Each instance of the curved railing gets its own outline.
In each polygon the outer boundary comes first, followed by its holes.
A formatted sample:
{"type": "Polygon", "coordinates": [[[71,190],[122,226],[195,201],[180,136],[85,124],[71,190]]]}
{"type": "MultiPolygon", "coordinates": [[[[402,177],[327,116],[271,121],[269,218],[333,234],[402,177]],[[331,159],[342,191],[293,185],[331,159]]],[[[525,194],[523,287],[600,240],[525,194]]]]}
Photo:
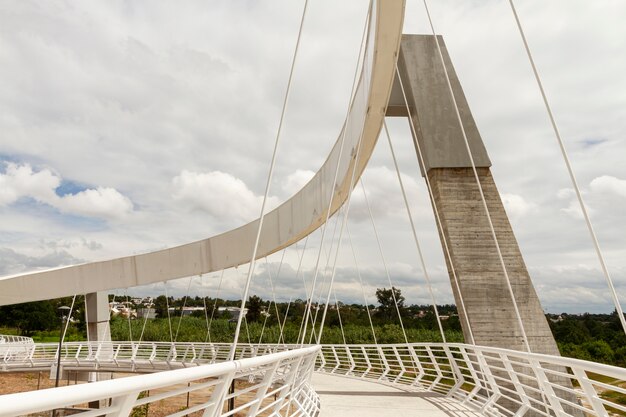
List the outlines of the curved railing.
{"type": "Polygon", "coordinates": [[[23,336],[9,335],[4,335],[0,334],[0,344],[4,344],[8,343],[15,344],[33,344],[34,342],[32,338],[23,336]]]}
{"type": "Polygon", "coordinates": [[[22,336],[6,335],[0,335],[0,365],[6,363],[15,362],[19,362],[27,360],[36,346],[32,338],[22,336]]]}
{"type": "Polygon", "coordinates": [[[528,413],[547,417],[567,415],[579,416],[586,415],[602,417],[626,414],[626,369],[577,359],[462,344],[403,344],[399,345],[324,345],[318,359],[318,371],[357,378],[368,379],[414,391],[434,391],[453,397],[489,416],[520,416],[528,413]]]}
{"type": "Polygon", "coordinates": [[[319,345],[257,357],[125,378],[8,395],[0,397],[0,417],[5,417],[37,413],[76,406],[80,407],[87,403],[100,402],[101,408],[96,410],[87,410],[72,414],[86,417],[104,415],[118,417],[127,416],[135,409],[166,399],[191,393],[195,394],[195,404],[169,415],[180,416],[202,411],[204,416],[229,416],[244,413],[249,416],[260,415],[315,417],[319,411],[319,400],[309,383],[319,349],[319,345]]]}
{"type": "MultiPolygon", "coordinates": [[[[411,391],[428,391],[451,397],[489,416],[512,416],[533,413],[547,417],[555,415],[592,416],[603,417],[626,412],[626,369],[575,359],[462,344],[430,344],[363,345],[322,345],[315,358],[315,368],[318,372],[373,381],[411,391]]],[[[111,370],[145,372],[200,366],[204,364],[226,361],[230,344],[141,342],[110,342],[106,343],[64,343],[61,359],[64,370],[111,370]]],[[[38,344],[33,346],[30,357],[22,360],[15,358],[4,362],[2,368],[6,370],[48,368],[54,364],[57,348],[51,344],[38,344]]],[[[264,357],[301,350],[295,345],[244,345],[238,345],[237,358],[264,357]]]]}
{"type": "MultiPolygon", "coordinates": [[[[227,361],[232,345],[224,343],[148,342],[69,342],[63,343],[61,350],[61,361],[63,369],[72,371],[76,370],[125,371],[145,373],[189,367],[227,361]]],[[[45,370],[56,364],[58,348],[58,343],[31,344],[20,356],[6,356],[0,363],[0,368],[7,371],[45,370]]],[[[239,359],[256,357],[298,348],[296,345],[238,344],[234,358],[239,359]]]]}

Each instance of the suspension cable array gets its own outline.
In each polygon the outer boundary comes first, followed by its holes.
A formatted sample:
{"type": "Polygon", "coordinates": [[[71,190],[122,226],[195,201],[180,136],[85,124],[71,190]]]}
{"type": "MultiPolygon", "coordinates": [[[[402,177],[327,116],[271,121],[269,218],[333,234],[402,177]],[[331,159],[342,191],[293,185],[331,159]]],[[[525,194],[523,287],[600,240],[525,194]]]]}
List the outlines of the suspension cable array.
{"type": "Polygon", "coordinates": [[[510,7],[512,12],[522,41],[538,87],[556,139],[563,159],[567,169],[569,177],[573,187],[591,239],[613,301],[614,306],[625,334],[626,334],[626,321],[620,301],[601,249],[579,186],[575,175],[563,140],[556,122],[533,57],[523,29],[516,9],[513,0],[509,0],[510,7]]]}

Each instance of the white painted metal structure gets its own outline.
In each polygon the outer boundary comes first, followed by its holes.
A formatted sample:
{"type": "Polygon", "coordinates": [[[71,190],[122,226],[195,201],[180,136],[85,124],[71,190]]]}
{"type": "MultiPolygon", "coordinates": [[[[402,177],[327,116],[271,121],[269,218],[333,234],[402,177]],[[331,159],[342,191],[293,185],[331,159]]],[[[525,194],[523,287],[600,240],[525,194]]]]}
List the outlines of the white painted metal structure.
{"type": "MultiPolygon", "coordinates": [[[[626,407],[613,398],[615,394],[626,395],[626,389],[606,381],[626,381],[626,369],[580,360],[463,344],[326,345],[301,348],[287,345],[239,345],[236,362],[226,362],[230,349],[230,344],[131,342],[107,343],[66,343],[61,356],[64,371],[84,371],[88,370],[157,373],[153,375],[125,378],[121,384],[117,380],[0,397],[0,416],[12,416],[65,407],[95,400],[114,398],[113,403],[140,406],[163,398],[209,387],[203,407],[215,411],[216,397],[234,377],[248,379],[250,386],[236,393],[238,409],[256,410],[273,407],[277,415],[314,415],[318,411],[315,393],[308,382],[314,367],[320,373],[374,381],[381,384],[397,387],[409,392],[430,392],[453,399],[469,409],[487,416],[520,416],[531,412],[548,417],[568,415],[567,408],[573,408],[592,416],[605,417],[616,411],[626,412],[626,407]],[[550,375],[570,379],[573,389],[550,381],[550,375]],[[158,395],[138,398],[140,392],[161,387],[158,395]],[[502,407],[498,402],[504,399],[515,405],[515,409],[502,407]],[[179,383],[191,383],[191,387],[180,389],[179,383]],[[277,393],[281,400],[270,401],[270,397],[277,393]],[[199,378],[216,378],[199,384],[199,378]],[[554,369],[568,369],[567,374],[554,369]],[[255,396],[243,395],[253,390],[255,396]],[[577,398],[575,403],[564,398],[577,398]]],[[[29,354],[3,358],[3,370],[49,370],[56,360],[57,344],[37,344],[30,347],[29,354]]],[[[117,416],[127,415],[130,408],[121,407],[106,411],[117,416]]],[[[94,412],[86,412],[80,415],[90,416],[94,412]]]]}
{"type": "MultiPolygon", "coordinates": [[[[596,417],[605,417],[614,410],[626,412],[626,407],[612,399],[611,393],[626,395],[626,389],[610,384],[606,380],[626,380],[626,369],[572,359],[463,344],[334,345],[315,346],[238,345],[234,361],[227,361],[231,345],[195,343],[114,342],[65,344],[59,353],[56,344],[33,344],[31,340],[0,336],[1,371],[48,370],[60,355],[64,371],[129,371],[149,374],[113,380],[10,395],[0,397],[0,417],[29,414],[97,401],[106,403],[103,409],[83,411],[82,416],[127,416],[136,407],[190,392],[202,393],[203,402],[171,415],[180,416],[201,410],[203,416],[233,415],[318,416],[319,398],[310,385],[312,372],[369,380],[415,392],[430,392],[450,398],[483,415],[502,416],[542,415],[547,417],[568,415],[571,408],[596,417]],[[235,409],[225,412],[224,405],[236,398],[235,409]],[[552,381],[570,379],[573,389],[552,381]],[[227,391],[236,378],[240,383],[232,394],[227,391]],[[514,407],[500,405],[503,398],[514,407]]],[[[393,81],[404,13],[404,0],[373,2],[361,74],[343,131],[324,164],[313,178],[301,191],[266,216],[257,257],[264,257],[302,239],[323,224],[327,207],[334,213],[346,200],[351,190],[353,169],[358,179],[368,162],[382,126],[393,81]],[[336,185],[333,177],[337,166],[339,174],[336,185]],[[360,141],[360,157],[357,161],[356,150],[360,141]]],[[[256,221],[224,234],[182,246],[145,254],[0,279],[0,305],[11,304],[141,285],[221,270],[249,262],[258,225],[256,221]]]]}
{"type": "Polygon", "coordinates": [[[80,413],[81,416],[128,416],[134,408],[190,392],[200,392],[203,398],[202,402],[172,416],[182,416],[201,410],[204,416],[227,416],[242,412],[250,416],[264,413],[285,416],[315,416],[319,410],[318,398],[308,382],[320,347],[313,346],[305,348],[204,366],[199,366],[171,371],[59,388],[8,395],[0,397],[0,416],[4,417],[31,414],[102,400],[108,404],[101,408],[80,413]],[[224,411],[224,407],[231,398],[237,398],[236,408],[230,411],[224,411]],[[234,379],[243,381],[230,394],[229,389],[234,379]],[[152,395],[139,395],[152,390],[152,395]]]}

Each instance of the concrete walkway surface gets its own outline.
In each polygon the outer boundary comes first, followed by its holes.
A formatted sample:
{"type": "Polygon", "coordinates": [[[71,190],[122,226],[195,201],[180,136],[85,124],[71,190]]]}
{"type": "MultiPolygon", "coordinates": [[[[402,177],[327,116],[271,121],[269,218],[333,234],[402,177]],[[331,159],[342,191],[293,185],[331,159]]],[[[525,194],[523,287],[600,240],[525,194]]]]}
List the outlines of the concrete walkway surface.
{"type": "Polygon", "coordinates": [[[387,416],[400,417],[410,416],[431,417],[478,417],[482,415],[455,400],[434,392],[410,392],[371,381],[350,378],[319,373],[313,373],[312,384],[320,397],[321,409],[319,417],[383,417],[387,416]]]}

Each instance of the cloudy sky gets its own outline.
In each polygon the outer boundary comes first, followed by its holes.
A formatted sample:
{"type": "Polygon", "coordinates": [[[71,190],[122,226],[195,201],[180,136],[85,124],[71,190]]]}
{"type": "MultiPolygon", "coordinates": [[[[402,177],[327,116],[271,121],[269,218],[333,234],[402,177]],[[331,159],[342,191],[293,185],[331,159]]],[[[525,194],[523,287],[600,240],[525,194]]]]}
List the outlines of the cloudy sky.
{"type": "MultiPolygon", "coordinates": [[[[303,4],[295,1],[127,2],[24,1],[0,4],[0,276],[145,252],[211,236],[248,222],[258,216],[303,4]]],[[[435,26],[445,40],[494,166],[493,173],[545,310],[553,312],[611,311],[612,304],[546,115],[508,5],[504,0],[431,2],[435,26]]],[[[519,0],[516,4],[621,299],[626,299],[626,52],[626,5],[621,1],[519,0]]],[[[271,190],[271,205],[289,198],[320,167],[339,132],[346,111],[368,5],[366,1],[339,2],[329,0],[310,2],[271,190]]],[[[393,284],[401,288],[409,303],[429,303],[386,141],[383,137],[363,178],[393,284]]],[[[420,176],[406,120],[388,120],[438,303],[453,301],[424,183],[420,176]]],[[[359,268],[370,303],[376,287],[389,286],[359,186],[351,206],[349,227],[359,268]]],[[[280,271],[281,252],[259,263],[251,291],[268,298],[270,270],[278,299],[305,298],[301,277],[295,277],[302,244],[286,250],[280,271]]],[[[363,302],[351,249],[347,244],[340,251],[336,285],[337,297],[347,302],[363,302]]],[[[215,295],[219,281],[218,273],[167,283],[169,294],[215,295]]],[[[429,33],[422,2],[408,4],[404,33],[429,33]]],[[[225,271],[222,295],[237,298],[247,269],[225,271]]],[[[305,278],[310,280],[321,238],[317,232],[310,236],[302,263],[305,278]]],[[[128,290],[131,294],[163,294],[164,284],[128,290]]]]}

